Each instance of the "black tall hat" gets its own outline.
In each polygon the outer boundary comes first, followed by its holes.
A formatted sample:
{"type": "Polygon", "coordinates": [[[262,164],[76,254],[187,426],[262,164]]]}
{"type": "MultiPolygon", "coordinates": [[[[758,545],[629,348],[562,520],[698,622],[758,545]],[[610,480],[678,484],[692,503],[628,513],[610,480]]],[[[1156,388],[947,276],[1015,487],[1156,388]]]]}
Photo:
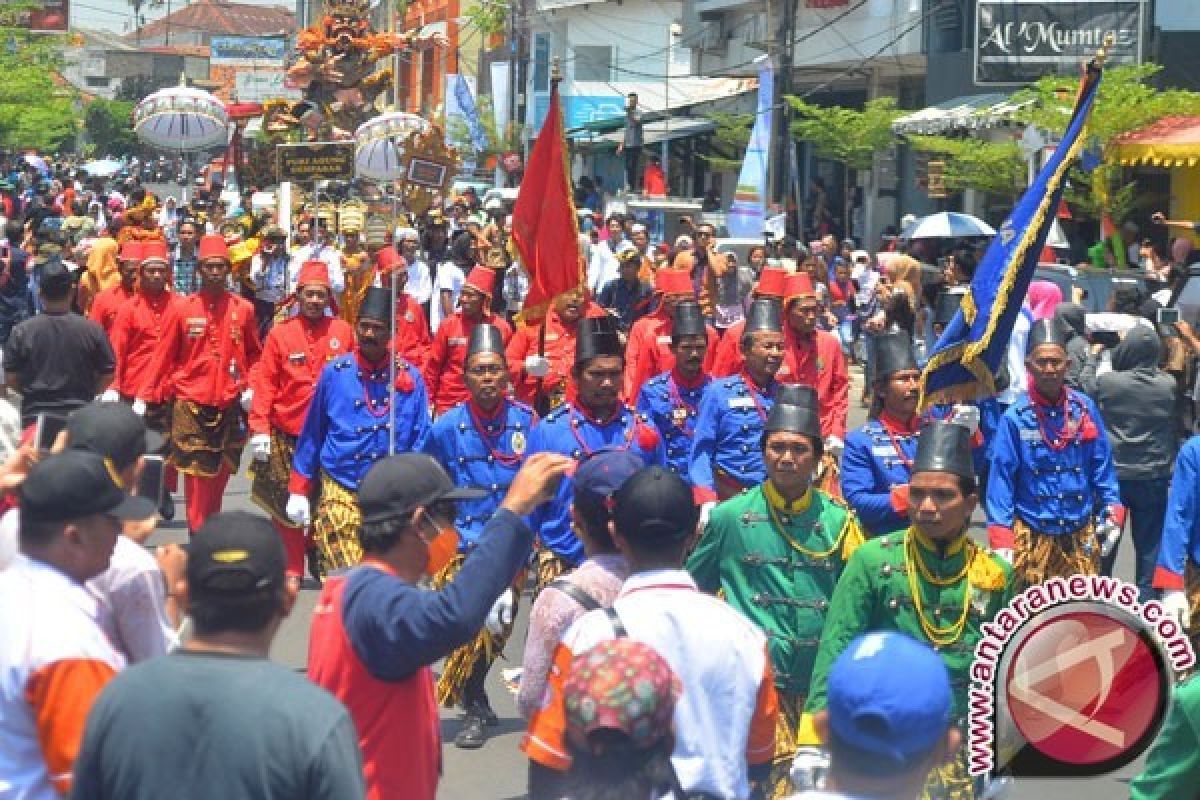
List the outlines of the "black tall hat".
{"type": "Polygon", "coordinates": [[[917,369],[917,364],[910,336],[905,332],[899,331],[880,334],[875,338],[874,367],[874,379],[877,384],[887,381],[893,373],[903,370],[917,369]]]}
{"type": "Polygon", "coordinates": [[[944,290],[936,297],[933,319],[934,324],[945,326],[951,322],[960,307],[966,292],[965,288],[956,287],[944,290]]]}
{"type": "Polygon", "coordinates": [[[943,421],[932,421],[919,432],[916,452],[911,471],[914,475],[919,472],[944,472],[966,478],[975,478],[970,444],[971,440],[971,431],[964,425],[943,421]]]}
{"type": "Polygon", "coordinates": [[[576,341],[575,364],[580,365],[593,358],[604,356],[614,356],[623,357],[624,353],[618,332],[616,321],[610,314],[596,317],[586,317],[580,320],[576,341]]]}
{"type": "Polygon", "coordinates": [[[383,287],[369,287],[359,310],[358,318],[365,318],[382,322],[389,326],[392,324],[393,307],[391,290],[383,287]]]}
{"type": "Polygon", "coordinates": [[[495,353],[503,357],[505,353],[505,346],[501,332],[493,324],[481,323],[474,326],[470,334],[466,354],[466,358],[482,353],[495,353]]]}
{"type": "Polygon", "coordinates": [[[803,385],[789,385],[780,385],[776,393],[774,401],[777,404],[784,404],[818,410],[819,406],[818,394],[814,387],[803,385]]]}
{"type": "Polygon", "coordinates": [[[790,398],[777,397],[769,413],[763,429],[765,434],[776,432],[790,432],[812,437],[816,442],[822,439],[819,411],[814,400],[812,405],[808,405],[809,399],[807,395],[799,394],[794,397],[800,404],[782,401],[790,398]]]}
{"type": "Polygon", "coordinates": [[[756,298],[751,304],[746,315],[744,333],[748,334],[756,332],[782,332],[782,305],[778,298],[756,298]]]}
{"type": "Polygon", "coordinates": [[[1039,346],[1048,344],[1060,346],[1065,350],[1068,338],[1066,327],[1058,323],[1054,318],[1050,317],[1035,322],[1028,336],[1026,353],[1030,354],[1039,346]]]}
{"type": "Polygon", "coordinates": [[[707,331],[705,322],[701,307],[695,301],[684,301],[677,304],[674,310],[673,335],[679,337],[690,335],[706,335],[707,331]]]}

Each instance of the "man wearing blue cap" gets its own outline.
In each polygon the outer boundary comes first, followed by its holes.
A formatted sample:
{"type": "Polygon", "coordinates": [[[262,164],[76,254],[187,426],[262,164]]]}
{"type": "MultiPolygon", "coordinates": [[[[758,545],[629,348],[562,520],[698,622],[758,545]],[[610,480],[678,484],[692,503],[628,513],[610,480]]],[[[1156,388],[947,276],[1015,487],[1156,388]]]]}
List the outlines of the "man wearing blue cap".
{"type": "Polygon", "coordinates": [[[928,774],[956,752],[961,742],[961,732],[951,724],[952,693],[949,675],[940,657],[929,647],[901,633],[882,631],[858,636],[834,662],[829,675],[826,709],[816,714],[815,727],[829,747],[830,759],[823,790],[803,791],[791,800],[871,800],[915,800],[920,797],[928,774]]]}
{"type": "MultiPolygon", "coordinates": [[[[966,532],[978,498],[970,448],[970,429],[954,422],[932,422],[920,431],[909,486],[910,527],[900,534],[885,534],[862,545],[853,553],[834,591],[813,672],[810,691],[799,736],[801,746],[797,759],[801,774],[823,768],[826,753],[813,746],[823,741],[813,727],[812,715],[827,708],[831,666],[856,636],[873,631],[897,630],[936,647],[955,687],[951,712],[957,721],[967,715],[967,687],[975,646],[981,638],[981,629],[1013,596],[1013,570],[1005,560],[976,544],[966,532]]],[[[968,774],[965,749],[959,751],[952,762],[931,773],[924,796],[941,800],[972,800],[976,795],[975,780],[968,774]]]]}

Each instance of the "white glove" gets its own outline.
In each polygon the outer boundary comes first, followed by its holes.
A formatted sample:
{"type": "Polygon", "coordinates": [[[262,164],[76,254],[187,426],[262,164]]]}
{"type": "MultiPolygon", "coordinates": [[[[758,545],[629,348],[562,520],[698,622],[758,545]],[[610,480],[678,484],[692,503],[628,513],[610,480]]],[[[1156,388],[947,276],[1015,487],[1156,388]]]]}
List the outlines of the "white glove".
{"type": "Polygon", "coordinates": [[[1190,619],[1190,604],[1184,590],[1165,590],[1159,602],[1168,616],[1176,619],[1184,630],[1189,629],[1190,619]]]}
{"type": "Polygon", "coordinates": [[[710,501],[703,503],[700,507],[700,511],[698,525],[699,530],[702,531],[707,527],[711,511],[716,504],[714,501],[710,501]]]}
{"type": "Polygon", "coordinates": [[[248,388],[241,393],[240,400],[241,407],[245,412],[249,412],[251,410],[253,399],[253,389],[248,388]]]}
{"type": "Polygon", "coordinates": [[[830,763],[829,754],[817,747],[805,746],[798,749],[794,758],[790,773],[790,779],[795,789],[802,792],[824,789],[825,779],[830,763]]]}
{"type": "Polygon", "coordinates": [[[825,452],[831,455],[835,460],[839,460],[844,449],[844,441],[839,437],[831,435],[825,438],[824,445],[825,452]]]}
{"type": "Polygon", "coordinates": [[[978,407],[971,405],[960,404],[954,406],[948,421],[952,423],[961,425],[967,428],[973,437],[978,430],[980,422],[980,413],[978,407]]]}
{"type": "Polygon", "coordinates": [[[311,522],[311,515],[310,502],[306,496],[295,494],[290,494],[286,503],[285,512],[289,519],[296,524],[300,526],[308,526],[311,522]]]}
{"type": "Polygon", "coordinates": [[[1014,560],[1014,551],[1009,548],[997,548],[992,550],[992,553],[1002,559],[1011,566],[1014,560]]]}
{"type": "Polygon", "coordinates": [[[1102,558],[1107,558],[1115,549],[1120,539],[1122,532],[1122,528],[1117,525],[1114,521],[1108,519],[1097,525],[1095,531],[1097,537],[1100,541],[1102,558]]]}
{"type": "Polygon", "coordinates": [[[508,626],[512,623],[515,601],[514,593],[511,587],[500,594],[490,610],[485,622],[486,629],[494,635],[501,635],[508,626]]]}
{"type": "Polygon", "coordinates": [[[252,435],[249,442],[253,459],[258,462],[264,462],[268,461],[271,450],[271,439],[270,434],[261,433],[252,435]]]}
{"type": "Polygon", "coordinates": [[[526,357],[524,364],[525,372],[530,376],[536,378],[544,377],[548,374],[550,367],[550,363],[548,359],[543,356],[535,355],[531,355],[526,357]]]}
{"type": "Polygon", "coordinates": [[[98,398],[100,403],[114,403],[119,402],[120,398],[119,394],[116,389],[108,388],[98,398]]]}
{"type": "Polygon", "coordinates": [[[132,405],[133,412],[139,416],[144,416],[147,410],[147,405],[145,401],[141,399],[135,399],[132,405]]]}

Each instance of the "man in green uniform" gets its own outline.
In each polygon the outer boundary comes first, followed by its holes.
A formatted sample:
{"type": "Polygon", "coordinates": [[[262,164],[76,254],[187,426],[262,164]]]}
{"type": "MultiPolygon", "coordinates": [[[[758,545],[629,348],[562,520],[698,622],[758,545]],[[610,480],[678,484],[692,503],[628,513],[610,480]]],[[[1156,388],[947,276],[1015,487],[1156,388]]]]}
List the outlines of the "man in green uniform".
{"type": "Polygon", "coordinates": [[[714,507],[703,535],[686,566],[702,591],[721,592],[728,603],[766,632],[780,707],[775,756],[766,796],[782,797],[791,790],[788,774],[796,751],[799,721],[809,689],[809,680],[834,587],[852,550],[864,541],[852,512],[811,483],[822,454],[822,439],[816,393],[811,387],[782,387],[764,425],[761,446],[767,481],[714,507]]]}
{"type": "MultiPolygon", "coordinates": [[[[831,664],[854,638],[869,631],[898,630],[930,644],[941,654],[950,676],[953,693],[953,714],[962,730],[967,713],[969,676],[974,649],[981,636],[981,625],[991,619],[1013,596],[1013,579],[1010,564],[970,540],[966,530],[978,497],[971,456],[969,428],[955,423],[932,422],[919,435],[909,488],[911,528],[901,533],[888,534],[866,542],[853,553],[834,592],[816,660],[803,721],[795,777],[813,776],[828,764],[810,723],[812,715],[826,707],[826,685],[831,664]]],[[[965,749],[960,749],[953,760],[930,773],[924,797],[940,800],[971,800],[977,796],[976,781],[968,774],[965,749]]]]}

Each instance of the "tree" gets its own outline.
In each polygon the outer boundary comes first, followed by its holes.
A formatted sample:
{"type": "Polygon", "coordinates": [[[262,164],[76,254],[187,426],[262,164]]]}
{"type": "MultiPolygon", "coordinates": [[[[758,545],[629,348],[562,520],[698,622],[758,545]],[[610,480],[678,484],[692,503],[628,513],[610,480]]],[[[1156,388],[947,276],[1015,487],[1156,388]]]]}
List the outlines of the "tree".
{"type": "Polygon", "coordinates": [[[123,156],[135,154],[141,149],[131,126],[131,115],[134,104],[128,101],[95,99],[86,107],[84,124],[88,137],[95,144],[97,153],[109,156],[123,156]]]}
{"type": "Polygon", "coordinates": [[[716,126],[713,133],[712,144],[716,152],[705,154],[701,156],[714,170],[738,170],[742,162],[742,157],[748,144],[755,117],[754,113],[739,113],[715,112],[708,117],[716,126]]]}
{"type": "Polygon", "coordinates": [[[482,152],[476,151],[465,118],[457,115],[447,119],[446,132],[448,140],[461,154],[476,152],[478,156],[485,158],[521,150],[520,136],[513,125],[503,132],[496,126],[491,97],[479,96],[476,100],[476,111],[481,125],[486,135],[487,144],[482,152]]]}
{"type": "Polygon", "coordinates": [[[971,189],[1014,199],[1024,183],[1026,172],[1026,163],[1015,141],[990,142],[972,137],[960,138],[925,135],[912,135],[907,138],[913,149],[935,155],[945,162],[944,181],[947,188],[958,191],[971,189]]]}
{"type": "MultiPolygon", "coordinates": [[[[12,24],[18,20],[8,15],[0,18],[0,148],[12,150],[29,149],[52,151],[62,149],[75,135],[78,129],[75,105],[77,94],[68,84],[54,81],[62,62],[61,55],[66,44],[64,36],[53,34],[33,34],[12,24]]],[[[6,14],[13,13],[19,15],[28,4],[18,4],[4,8],[6,14]]]]}

